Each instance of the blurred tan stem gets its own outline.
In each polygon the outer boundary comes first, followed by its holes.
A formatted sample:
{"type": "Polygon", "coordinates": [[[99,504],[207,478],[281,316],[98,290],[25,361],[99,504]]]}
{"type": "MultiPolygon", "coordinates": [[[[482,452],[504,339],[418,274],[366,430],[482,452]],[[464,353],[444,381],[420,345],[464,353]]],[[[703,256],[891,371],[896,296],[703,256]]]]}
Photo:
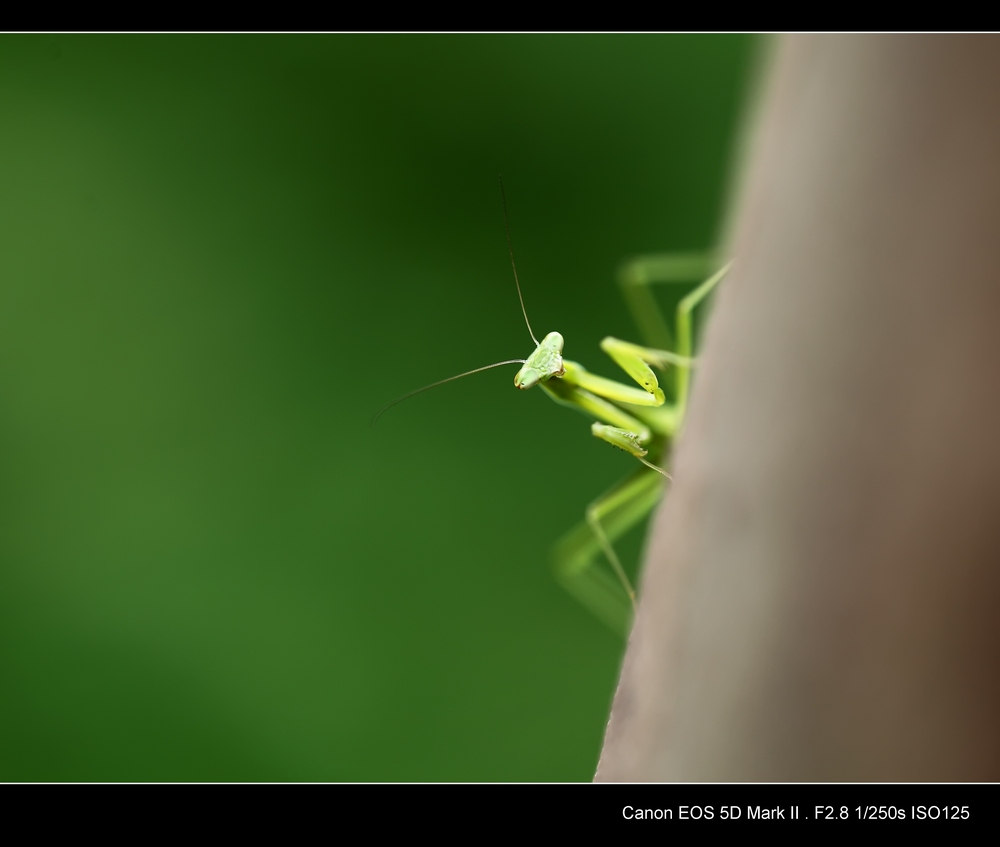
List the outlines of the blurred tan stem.
{"type": "Polygon", "coordinates": [[[1000,780],[1000,38],[989,36],[808,36],[788,38],[778,44],[726,253],[737,261],[718,297],[673,471],[675,482],[655,523],[633,631],[597,775],[598,780],[1000,780]]]}

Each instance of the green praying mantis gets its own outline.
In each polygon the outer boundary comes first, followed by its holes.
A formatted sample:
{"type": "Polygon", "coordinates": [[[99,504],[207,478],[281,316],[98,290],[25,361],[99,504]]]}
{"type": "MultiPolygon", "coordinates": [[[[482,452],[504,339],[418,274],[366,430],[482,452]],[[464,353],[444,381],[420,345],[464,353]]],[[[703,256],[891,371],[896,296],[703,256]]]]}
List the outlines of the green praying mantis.
{"type": "Polygon", "coordinates": [[[421,392],[470,375],[501,366],[520,364],[513,385],[523,391],[537,385],[555,401],[596,419],[591,428],[593,435],[633,456],[639,464],[632,473],[586,507],[585,520],[562,537],[554,547],[554,572],[561,585],[593,614],[618,633],[627,634],[636,605],[636,594],[615,551],[613,542],[645,519],[660,499],[669,474],[663,465],[669,460],[672,444],[683,426],[694,362],[694,315],[731,267],[703,254],[675,254],[638,257],[624,265],[618,278],[625,298],[647,347],[610,337],[603,338],[600,346],[639,387],[635,387],[590,373],[580,363],[563,358],[564,338],[559,332],[549,332],[539,341],[531,328],[516,270],[502,179],[500,183],[506,233],[515,282],[525,323],[535,346],[528,358],[505,360],[452,376],[402,395],[381,408],[372,419],[372,426],[387,409],[421,392]],[[657,285],[670,286],[674,308],[673,327],[666,321],[651,288],[657,285]],[[662,383],[652,368],[661,371],[662,383]],[[600,563],[602,555],[611,569],[600,563]]]}

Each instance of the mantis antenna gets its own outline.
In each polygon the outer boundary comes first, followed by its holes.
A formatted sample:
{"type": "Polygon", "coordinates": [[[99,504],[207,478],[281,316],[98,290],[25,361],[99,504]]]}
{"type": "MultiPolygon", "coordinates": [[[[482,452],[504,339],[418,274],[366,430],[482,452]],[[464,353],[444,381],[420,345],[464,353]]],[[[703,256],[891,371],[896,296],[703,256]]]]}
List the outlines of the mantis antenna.
{"type": "Polygon", "coordinates": [[[514,261],[505,194],[502,179],[502,175],[498,175],[501,191],[503,211],[506,234],[513,272],[523,315],[530,335],[537,348],[539,343],[533,332],[528,319],[516,271],[516,266],[514,261]]]}
{"type": "Polygon", "coordinates": [[[371,421],[371,427],[374,427],[379,417],[386,411],[393,406],[413,396],[441,385],[482,371],[514,363],[522,364],[526,361],[523,359],[513,359],[494,363],[443,379],[409,392],[391,401],[376,412],[371,421]]]}
{"type": "MultiPolygon", "coordinates": [[[[495,363],[471,370],[427,385],[407,393],[395,399],[378,410],[371,420],[370,426],[374,427],[380,416],[391,407],[413,396],[438,386],[482,371],[510,364],[525,364],[526,359],[512,359],[495,363]]],[[[514,259],[510,232],[505,194],[501,174],[499,178],[506,235],[516,285],[523,316],[530,335],[537,349],[539,343],[533,332],[528,319],[517,275],[514,259]]]]}

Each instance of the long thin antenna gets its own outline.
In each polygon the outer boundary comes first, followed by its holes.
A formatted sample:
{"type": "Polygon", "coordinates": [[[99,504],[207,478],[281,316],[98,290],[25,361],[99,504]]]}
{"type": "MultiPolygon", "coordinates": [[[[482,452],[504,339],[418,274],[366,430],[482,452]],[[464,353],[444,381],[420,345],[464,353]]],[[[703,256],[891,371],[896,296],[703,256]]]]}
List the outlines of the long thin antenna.
{"type": "Polygon", "coordinates": [[[395,399],[378,410],[371,420],[371,427],[374,427],[379,417],[390,408],[406,399],[428,390],[446,383],[452,381],[486,370],[502,366],[517,363],[522,364],[526,361],[523,359],[514,359],[495,363],[485,366],[438,381],[409,392],[395,399]]]}
{"type": "Polygon", "coordinates": [[[512,246],[505,195],[502,179],[502,175],[499,175],[499,179],[501,191],[505,226],[510,256],[519,298],[526,325],[537,348],[539,343],[533,332],[528,319],[517,275],[512,246]]]}

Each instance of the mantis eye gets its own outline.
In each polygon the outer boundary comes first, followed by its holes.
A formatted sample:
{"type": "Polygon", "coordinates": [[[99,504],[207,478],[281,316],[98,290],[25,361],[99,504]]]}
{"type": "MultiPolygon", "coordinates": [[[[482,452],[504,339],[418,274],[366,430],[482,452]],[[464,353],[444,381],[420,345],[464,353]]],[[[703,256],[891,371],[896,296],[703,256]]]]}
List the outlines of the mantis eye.
{"type": "Polygon", "coordinates": [[[523,367],[515,376],[514,383],[517,388],[524,390],[531,388],[538,383],[540,376],[539,372],[535,369],[530,367],[523,367]]]}
{"type": "Polygon", "coordinates": [[[558,332],[553,331],[547,334],[543,340],[542,345],[552,350],[554,353],[559,354],[562,352],[564,345],[564,337],[558,332]]]}

